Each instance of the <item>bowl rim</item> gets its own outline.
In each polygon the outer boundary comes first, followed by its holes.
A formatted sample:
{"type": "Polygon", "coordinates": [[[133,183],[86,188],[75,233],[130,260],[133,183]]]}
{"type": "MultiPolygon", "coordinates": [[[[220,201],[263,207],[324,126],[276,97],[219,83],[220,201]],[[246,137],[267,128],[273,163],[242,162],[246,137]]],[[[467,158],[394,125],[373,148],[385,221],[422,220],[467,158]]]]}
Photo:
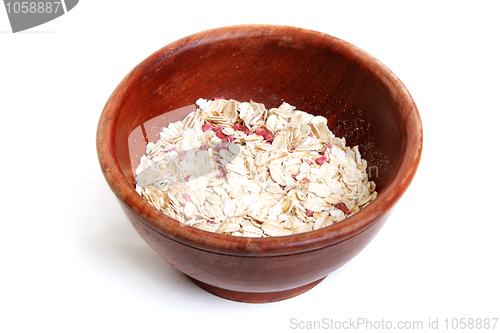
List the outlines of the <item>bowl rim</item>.
{"type": "Polygon", "coordinates": [[[391,210],[404,193],[413,179],[421,158],[423,138],[421,119],[417,108],[408,90],[395,74],[381,62],[365,51],[341,39],[316,31],[292,26],[261,24],[250,24],[221,27],[203,31],[184,37],[161,48],[146,58],[129,72],[116,87],[105,104],[98,123],[96,138],[97,153],[102,172],[109,186],[121,204],[129,208],[131,213],[138,219],[144,222],[147,227],[173,240],[195,248],[211,252],[244,256],[278,256],[314,250],[342,242],[371,227],[391,210]],[[302,38],[322,39],[336,47],[342,47],[346,56],[367,68],[388,91],[400,111],[407,135],[402,159],[395,175],[375,200],[357,213],[338,223],[321,229],[293,235],[259,238],[225,235],[203,230],[185,225],[165,215],[144,200],[128,182],[119,168],[114,144],[121,94],[133,81],[142,77],[146,71],[151,72],[172,55],[178,51],[198,43],[208,36],[220,36],[220,38],[231,38],[235,33],[243,31],[258,36],[301,34],[302,38]],[[149,63],[155,59],[154,67],[149,63]]]}

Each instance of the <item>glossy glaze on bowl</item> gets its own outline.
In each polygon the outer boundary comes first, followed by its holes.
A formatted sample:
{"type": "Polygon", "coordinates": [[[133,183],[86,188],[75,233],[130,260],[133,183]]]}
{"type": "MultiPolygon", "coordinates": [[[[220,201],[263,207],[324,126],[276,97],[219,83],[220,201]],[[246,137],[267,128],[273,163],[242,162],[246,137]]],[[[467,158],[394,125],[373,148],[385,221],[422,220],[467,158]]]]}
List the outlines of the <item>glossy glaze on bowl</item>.
{"type": "Polygon", "coordinates": [[[151,247],[174,266],[194,280],[204,289],[225,298],[247,302],[269,302],[292,297],[306,290],[359,253],[379,231],[394,206],[408,187],[417,169],[422,149],[422,129],[418,111],[407,89],[387,67],[367,53],[352,45],[329,35],[293,27],[266,25],[247,25],[220,28],[195,34],[172,43],[157,51],[134,68],[122,81],[111,95],[102,112],[97,131],[97,150],[103,174],[132,224],[151,247]],[[284,101],[312,114],[326,116],[329,126],[336,136],[345,137],[349,146],[358,145],[362,156],[368,161],[370,179],[377,183],[378,198],[364,209],[342,222],[316,231],[290,236],[267,238],[250,238],[221,235],[185,226],[156,210],[135,192],[131,155],[142,155],[143,144],[129,150],[128,138],[133,131],[154,117],[168,123],[168,112],[192,105],[199,97],[211,99],[218,95],[242,101],[251,100],[264,103],[268,108],[277,107],[284,101]]]}

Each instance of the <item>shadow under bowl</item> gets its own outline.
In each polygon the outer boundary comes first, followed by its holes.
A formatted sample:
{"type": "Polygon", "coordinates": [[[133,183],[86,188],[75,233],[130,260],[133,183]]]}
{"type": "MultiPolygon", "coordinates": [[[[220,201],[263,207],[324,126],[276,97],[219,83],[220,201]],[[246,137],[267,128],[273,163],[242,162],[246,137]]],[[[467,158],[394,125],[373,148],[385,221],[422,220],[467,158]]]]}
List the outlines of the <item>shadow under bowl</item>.
{"type": "Polygon", "coordinates": [[[207,291],[228,299],[245,302],[271,302],[293,297],[313,287],[333,271],[357,255],[373,238],[384,224],[394,206],[409,186],[418,167],[422,148],[422,125],[416,105],[402,82],[382,63],[364,51],[344,41],[322,33],[294,27],[267,25],[244,25],[219,28],[194,34],[174,42],[155,52],[130,71],[113,92],[102,111],[97,130],[97,152],[103,174],[130,221],[142,237],[157,253],[207,291]],[[212,99],[217,96],[243,101],[253,100],[265,104],[267,108],[276,107],[285,101],[301,110],[328,118],[329,127],[337,137],[345,137],[348,146],[358,145],[362,157],[367,160],[369,178],[377,184],[378,197],[361,211],[338,223],[316,231],[283,237],[252,238],[223,235],[185,226],[157,210],[135,192],[134,170],[147,142],[157,140],[159,131],[170,122],[178,120],[191,109],[198,98],[212,99]]]}

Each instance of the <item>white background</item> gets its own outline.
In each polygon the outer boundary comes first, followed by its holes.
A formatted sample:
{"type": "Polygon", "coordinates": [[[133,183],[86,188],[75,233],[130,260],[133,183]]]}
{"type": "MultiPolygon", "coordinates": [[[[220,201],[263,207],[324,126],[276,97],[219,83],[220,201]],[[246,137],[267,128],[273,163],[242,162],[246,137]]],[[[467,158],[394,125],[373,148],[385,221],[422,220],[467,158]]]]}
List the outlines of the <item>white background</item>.
{"type": "Polygon", "coordinates": [[[0,76],[2,215],[0,234],[0,332],[160,332],[216,329],[221,332],[293,331],[294,323],[305,325],[307,321],[344,320],[397,321],[422,321],[426,329],[429,319],[438,321],[441,330],[447,318],[500,318],[499,228],[499,192],[500,34],[499,6],[497,1],[251,1],[239,3],[235,1],[167,1],[83,0],[69,13],[46,24],[12,35],[5,10],[0,7],[0,76]],[[290,300],[268,304],[242,304],[221,299],[201,290],[149,248],[127,220],[101,174],[95,147],[95,135],[99,116],[109,95],[129,70],[154,51],[182,37],[205,29],[244,23],[270,23],[297,26],[331,34],[364,49],[386,64],[407,86],[420,110],[424,131],[424,150],[419,170],[411,186],[380,233],[362,253],[308,292],[290,300]]]}

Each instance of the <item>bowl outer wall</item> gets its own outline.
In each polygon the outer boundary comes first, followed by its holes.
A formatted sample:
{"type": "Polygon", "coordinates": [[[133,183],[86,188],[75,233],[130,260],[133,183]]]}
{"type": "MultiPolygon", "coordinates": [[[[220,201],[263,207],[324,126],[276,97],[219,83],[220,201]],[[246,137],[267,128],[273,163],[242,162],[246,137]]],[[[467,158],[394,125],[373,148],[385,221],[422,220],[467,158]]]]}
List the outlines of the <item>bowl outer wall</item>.
{"type": "Polygon", "coordinates": [[[219,28],[197,33],[174,42],[158,50],[138,65],[121,81],[108,100],[100,117],[97,133],[97,152],[103,174],[108,184],[120,202],[131,210],[153,229],[166,237],[186,245],[212,252],[246,256],[273,256],[290,254],[313,250],[344,241],[377,223],[398,201],[411,183],[419,164],[422,148],[422,126],[417,108],[409,92],[400,80],[382,63],[364,51],[340,39],[318,32],[292,27],[269,25],[246,25],[219,28]],[[318,230],[296,235],[266,238],[237,237],[213,233],[184,225],[157,210],[143,199],[128,182],[119,166],[116,151],[116,133],[119,113],[126,94],[130,92],[131,86],[161,67],[162,63],[170,61],[176,56],[201,43],[216,42],[225,38],[231,38],[239,34],[262,37],[279,35],[293,38],[312,39],[336,50],[369,72],[385,88],[397,107],[405,136],[402,144],[404,149],[397,171],[391,181],[372,203],[352,216],[334,225],[318,230]]]}
{"type": "MultiPolygon", "coordinates": [[[[238,298],[237,292],[250,293],[268,298],[269,293],[284,292],[285,295],[279,294],[279,299],[288,298],[287,293],[295,293],[297,289],[314,282],[318,282],[356,256],[376,236],[387,220],[390,214],[386,214],[378,221],[363,231],[343,241],[317,249],[298,253],[270,256],[243,256],[212,252],[203,249],[187,246],[163,235],[150,227],[127,206],[121,205],[136,230],[151,248],[174,267],[193,279],[211,286],[224,289],[231,296],[227,298],[234,300],[238,298]]],[[[248,295],[244,295],[243,301],[249,301],[248,295]]],[[[221,296],[220,290],[214,294],[221,296]]],[[[207,285],[201,287],[207,290],[207,285]]]]}

